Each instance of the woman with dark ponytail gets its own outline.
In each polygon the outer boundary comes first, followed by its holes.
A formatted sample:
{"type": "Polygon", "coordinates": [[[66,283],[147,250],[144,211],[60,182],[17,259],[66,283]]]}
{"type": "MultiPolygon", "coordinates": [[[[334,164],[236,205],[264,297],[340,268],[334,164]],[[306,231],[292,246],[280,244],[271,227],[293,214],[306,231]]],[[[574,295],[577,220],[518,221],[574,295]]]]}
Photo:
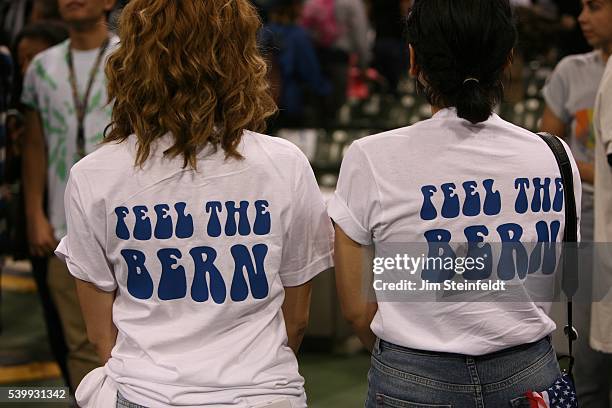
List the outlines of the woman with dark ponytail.
{"type": "MultiPolygon", "coordinates": [[[[562,181],[556,160],[545,142],[535,134],[503,120],[492,111],[503,97],[502,75],[511,61],[517,35],[509,0],[416,0],[407,22],[406,30],[411,59],[410,73],[431,104],[434,117],[414,125],[358,140],[345,152],[336,193],[328,204],[328,212],[336,224],[335,252],[336,280],[343,314],[372,356],[366,407],[434,407],[487,408],[535,406],[545,401],[543,391],[563,386],[550,336],[556,325],[548,316],[555,268],[559,254],[550,243],[543,257],[538,242],[561,243],[565,230],[562,181]]],[[[577,211],[580,215],[581,180],[569,149],[565,146],[572,163],[577,211]]],[[[563,394],[569,407],[576,406],[574,395],[563,394]]]]}

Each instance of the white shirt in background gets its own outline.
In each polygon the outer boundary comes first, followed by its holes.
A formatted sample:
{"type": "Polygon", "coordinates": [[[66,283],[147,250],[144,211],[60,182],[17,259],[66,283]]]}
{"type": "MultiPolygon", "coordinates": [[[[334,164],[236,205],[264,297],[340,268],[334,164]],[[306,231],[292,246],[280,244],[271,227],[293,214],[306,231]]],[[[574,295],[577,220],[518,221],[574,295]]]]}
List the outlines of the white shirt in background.
{"type": "MultiPolygon", "coordinates": [[[[21,102],[40,113],[47,150],[47,162],[48,216],[57,240],[61,239],[66,233],[66,222],[64,212],[64,194],[70,169],[80,158],[77,152],[77,129],[78,125],[72,90],[70,83],[67,56],[70,42],[68,40],[38,54],[31,63],[25,76],[21,102]]],[[[119,41],[118,37],[113,36],[93,82],[84,122],[85,136],[85,149],[88,153],[94,151],[102,140],[104,131],[111,121],[112,105],[108,103],[107,82],[104,72],[105,59],[110,55],[119,41]]],[[[82,98],[86,90],[92,68],[99,53],[99,49],[83,51],[73,50],[74,65],[79,95],[82,98]]]]}
{"type": "Polygon", "coordinates": [[[603,352],[612,353],[612,253],[611,249],[612,237],[612,168],[608,162],[607,157],[612,154],[612,58],[608,58],[606,70],[599,89],[595,110],[596,147],[595,156],[595,241],[594,302],[592,306],[590,345],[595,349],[603,352]]]}

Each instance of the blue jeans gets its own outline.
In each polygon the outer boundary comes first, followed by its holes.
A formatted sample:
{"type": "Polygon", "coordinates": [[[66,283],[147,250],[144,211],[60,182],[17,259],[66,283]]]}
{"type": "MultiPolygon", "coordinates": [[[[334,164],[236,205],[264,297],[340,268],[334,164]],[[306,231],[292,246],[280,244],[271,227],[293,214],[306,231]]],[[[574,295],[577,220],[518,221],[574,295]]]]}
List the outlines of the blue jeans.
{"type": "Polygon", "coordinates": [[[116,408],[147,408],[147,407],[137,404],[131,402],[126,399],[118,392],[117,395],[117,401],[116,408]]]}
{"type": "Polygon", "coordinates": [[[518,346],[487,355],[474,357],[464,355],[423,351],[410,349],[392,344],[382,340],[377,340],[372,355],[372,363],[368,376],[369,389],[366,404],[367,408],[383,407],[404,408],[516,408],[529,407],[529,403],[523,395],[530,390],[543,391],[552,386],[560,375],[560,371],[550,339],[547,337],[535,343],[518,346]]]}

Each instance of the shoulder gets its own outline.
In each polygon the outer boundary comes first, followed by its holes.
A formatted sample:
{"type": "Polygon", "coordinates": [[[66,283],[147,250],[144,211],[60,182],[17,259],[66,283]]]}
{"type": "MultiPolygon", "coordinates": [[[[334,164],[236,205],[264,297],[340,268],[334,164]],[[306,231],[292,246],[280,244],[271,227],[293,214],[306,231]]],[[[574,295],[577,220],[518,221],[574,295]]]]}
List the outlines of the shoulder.
{"type": "Polygon", "coordinates": [[[541,143],[545,143],[538,134],[532,131],[519,126],[504,119],[503,119],[496,114],[494,114],[491,125],[491,132],[497,133],[499,132],[503,132],[514,139],[517,143],[524,142],[541,143]]]}
{"type": "Polygon", "coordinates": [[[289,141],[281,138],[246,130],[243,137],[244,155],[250,160],[261,156],[262,152],[264,157],[277,158],[306,159],[305,155],[302,152],[296,145],[289,141]]]}
{"type": "Polygon", "coordinates": [[[120,45],[120,40],[118,36],[114,35],[112,35],[109,40],[109,43],[106,52],[107,55],[115,51],[120,45]]]}
{"type": "Polygon", "coordinates": [[[28,69],[25,78],[26,82],[31,81],[36,77],[46,78],[47,82],[51,85],[55,83],[54,77],[58,70],[65,65],[66,52],[68,44],[68,40],[63,42],[45,50],[36,55],[32,60],[28,69]]]}
{"type": "Polygon", "coordinates": [[[543,143],[537,134],[509,122],[494,113],[487,121],[477,125],[472,125],[468,122],[456,116],[448,114],[444,117],[427,119],[406,127],[396,129],[366,137],[353,142],[367,157],[384,155],[390,152],[397,146],[411,146],[412,151],[426,145],[430,150],[444,143],[456,143],[462,140],[473,140],[470,136],[479,133],[493,137],[501,136],[512,139],[516,145],[521,146],[520,142],[535,143],[543,143]]]}
{"type": "MultiPolygon", "coordinates": [[[[539,155],[539,157],[545,158],[550,161],[554,161],[553,157],[554,157],[548,145],[540,135],[499,118],[499,123],[503,124],[503,127],[512,133],[512,138],[517,141],[516,146],[517,150],[522,151],[525,156],[529,155],[530,156],[539,155]]],[[[571,162],[574,171],[577,171],[577,166],[570,148],[566,141],[553,135],[556,138],[561,142],[571,162]]]]}
{"type": "Polygon", "coordinates": [[[600,57],[598,51],[594,51],[582,54],[570,55],[565,57],[559,62],[555,68],[554,73],[559,74],[568,74],[577,70],[586,68],[590,68],[599,61],[600,61],[600,57]]]}
{"type": "Polygon", "coordinates": [[[32,64],[38,63],[44,66],[55,63],[58,61],[62,61],[65,59],[69,40],[66,40],[41,52],[36,55],[33,59],[32,64]]]}
{"type": "Polygon", "coordinates": [[[245,158],[248,165],[254,170],[270,174],[274,174],[284,180],[292,184],[301,177],[313,171],[309,161],[305,155],[296,145],[289,141],[281,138],[253,132],[246,130],[243,139],[242,154],[245,158]]]}
{"type": "Polygon", "coordinates": [[[425,119],[409,126],[398,128],[372,135],[356,140],[353,144],[367,155],[373,152],[379,151],[390,143],[398,139],[404,140],[408,142],[418,143],[419,139],[426,133],[435,131],[441,128],[441,124],[437,121],[430,119],[425,119]]]}
{"type": "MultiPolygon", "coordinates": [[[[604,73],[604,80],[607,81],[611,81],[612,79],[612,58],[609,58],[609,59],[606,65],[604,73]]],[[[602,89],[604,88],[602,85],[602,89]]]]}
{"type": "Polygon", "coordinates": [[[596,115],[600,118],[600,123],[602,117],[606,116],[610,113],[610,109],[607,108],[612,100],[612,58],[609,58],[601,83],[598,89],[597,102],[598,107],[596,115]],[[606,106],[606,108],[602,107],[606,106]]]}
{"type": "Polygon", "coordinates": [[[106,170],[111,170],[114,172],[124,170],[128,170],[134,167],[134,158],[131,152],[130,138],[127,140],[119,143],[115,142],[105,143],[100,144],[98,148],[77,162],[71,169],[71,177],[78,178],[88,178],[92,175],[101,174],[106,170]]]}

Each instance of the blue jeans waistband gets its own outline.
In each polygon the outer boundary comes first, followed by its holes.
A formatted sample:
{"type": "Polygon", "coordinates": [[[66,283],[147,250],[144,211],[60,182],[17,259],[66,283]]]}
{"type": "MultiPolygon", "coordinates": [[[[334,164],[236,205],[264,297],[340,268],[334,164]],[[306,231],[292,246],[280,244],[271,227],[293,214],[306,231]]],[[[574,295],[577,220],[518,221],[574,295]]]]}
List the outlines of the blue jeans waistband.
{"type": "Polygon", "coordinates": [[[552,339],[550,335],[548,335],[536,342],[521,344],[483,355],[475,356],[453,353],[414,349],[398,345],[378,338],[374,348],[374,352],[380,352],[385,349],[390,349],[402,352],[426,356],[439,357],[464,359],[469,356],[475,360],[479,360],[495,358],[515,353],[528,351],[542,345],[543,343],[552,344],[552,339]]]}
{"type": "Polygon", "coordinates": [[[147,408],[147,407],[131,402],[123,397],[118,391],[117,394],[117,402],[116,407],[119,408],[147,408]]]}

